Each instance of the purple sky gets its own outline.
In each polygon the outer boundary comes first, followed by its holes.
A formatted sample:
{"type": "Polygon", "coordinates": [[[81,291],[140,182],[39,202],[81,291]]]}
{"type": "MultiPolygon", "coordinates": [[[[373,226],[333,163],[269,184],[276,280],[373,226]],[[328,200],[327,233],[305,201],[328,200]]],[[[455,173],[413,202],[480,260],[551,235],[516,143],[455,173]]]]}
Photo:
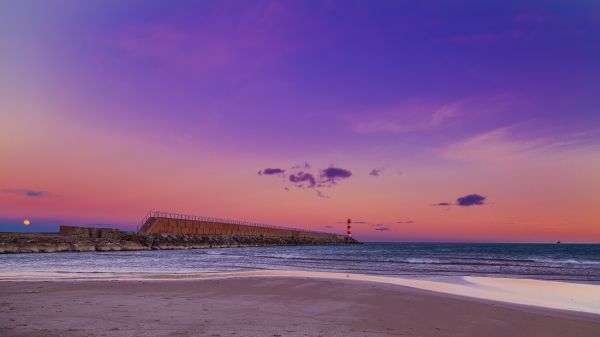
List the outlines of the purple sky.
{"type": "MultiPolygon", "coordinates": [[[[71,200],[90,200],[64,222],[114,222],[129,226],[149,208],[177,207],[176,211],[316,227],[344,219],[359,204],[372,209],[373,223],[395,223],[405,218],[425,217],[420,228],[409,228],[415,238],[430,238],[448,217],[427,218],[428,212],[444,212],[430,205],[473,194],[483,194],[495,209],[474,218],[464,212],[450,223],[510,222],[514,213],[525,222],[544,224],[536,230],[573,223],[573,237],[581,239],[590,232],[600,238],[600,232],[591,229],[599,220],[591,211],[600,178],[597,173],[600,137],[600,1],[104,1],[4,1],[0,3],[0,128],[0,149],[7,153],[0,182],[7,207],[0,209],[0,219],[21,219],[31,213],[42,221],[61,222],[71,200]],[[298,190],[288,177],[303,171],[317,178],[332,166],[353,173],[314,193],[297,194],[287,204],[302,205],[270,217],[266,204],[298,190]],[[125,205],[114,218],[102,217],[112,205],[92,207],[101,196],[121,193],[137,199],[149,183],[160,183],[166,194],[183,198],[199,198],[197,203],[170,204],[157,197],[125,205]],[[228,195],[235,192],[239,200],[206,201],[192,191],[179,186],[185,181],[222,181],[211,188],[228,195]],[[512,199],[531,178],[540,186],[529,198],[528,212],[512,199]],[[51,204],[35,204],[12,190],[44,191],[46,200],[66,198],[51,204]],[[177,173],[148,164],[147,158],[161,156],[187,168],[177,173]],[[564,212],[545,216],[531,210],[540,204],[564,212]],[[280,175],[255,175],[268,167],[286,170],[280,175]],[[82,164],[71,172],[68,164],[52,166],[53,159],[82,164]],[[116,163],[96,175],[97,161],[116,163]],[[124,192],[118,188],[132,177],[137,185],[124,192]],[[572,162],[542,173],[558,159],[572,162]],[[588,200],[582,204],[562,203],[560,198],[588,200]],[[244,197],[255,203],[253,210],[245,210],[244,197]],[[291,169],[306,161],[312,168],[291,169]],[[408,205],[398,215],[397,201],[408,205]],[[351,200],[346,196],[360,194],[366,199],[351,200]],[[307,207],[315,212],[298,217],[307,207]],[[410,205],[409,197],[424,207],[410,205]],[[388,179],[381,187],[372,182],[388,179]],[[147,170],[140,176],[134,169],[147,170]]],[[[401,232],[365,230],[364,236],[400,238],[401,232]]],[[[537,238],[528,232],[506,235],[508,238],[537,238]]],[[[478,229],[481,239],[498,230],[478,229]]],[[[6,228],[17,228],[14,220],[5,220],[6,228]]]]}

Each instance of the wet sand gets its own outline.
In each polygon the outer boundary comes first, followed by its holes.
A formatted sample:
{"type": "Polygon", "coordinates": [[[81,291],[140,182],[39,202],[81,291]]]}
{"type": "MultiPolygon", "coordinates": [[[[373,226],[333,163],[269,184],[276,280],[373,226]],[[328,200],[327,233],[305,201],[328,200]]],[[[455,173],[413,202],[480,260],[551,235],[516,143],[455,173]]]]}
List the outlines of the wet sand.
{"type": "Polygon", "coordinates": [[[555,310],[468,298],[393,285],[361,281],[279,277],[241,277],[237,278],[194,280],[11,281],[0,281],[0,336],[346,336],[468,336],[479,337],[510,336],[549,337],[553,336],[588,337],[600,336],[600,315],[555,310]]]}

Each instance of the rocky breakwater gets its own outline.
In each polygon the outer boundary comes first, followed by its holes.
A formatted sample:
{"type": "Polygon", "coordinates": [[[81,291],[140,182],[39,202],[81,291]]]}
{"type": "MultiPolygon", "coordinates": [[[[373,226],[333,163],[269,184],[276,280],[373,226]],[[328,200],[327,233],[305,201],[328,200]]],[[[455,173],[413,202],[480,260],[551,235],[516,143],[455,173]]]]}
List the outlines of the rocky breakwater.
{"type": "Polygon", "coordinates": [[[316,238],[296,236],[290,237],[236,236],[219,235],[207,236],[162,233],[142,234],[121,231],[117,229],[105,228],[94,228],[67,226],[61,226],[60,233],[0,233],[0,253],[73,252],[117,251],[185,249],[210,248],[241,247],[284,245],[352,244],[360,242],[345,236],[316,238]]]}
{"type": "Polygon", "coordinates": [[[116,229],[108,228],[92,228],[68,226],[60,226],[60,233],[0,233],[0,253],[73,252],[112,251],[135,250],[149,250],[150,248],[141,244],[139,238],[135,233],[125,232],[116,229]]]}
{"type": "Polygon", "coordinates": [[[139,235],[139,239],[142,244],[154,250],[181,249],[210,248],[243,247],[268,246],[281,245],[312,245],[335,244],[355,244],[360,242],[356,240],[342,236],[338,237],[323,238],[299,237],[295,236],[289,237],[269,237],[260,235],[256,236],[238,236],[220,235],[206,236],[179,234],[156,233],[152,234],[139,235]]]}

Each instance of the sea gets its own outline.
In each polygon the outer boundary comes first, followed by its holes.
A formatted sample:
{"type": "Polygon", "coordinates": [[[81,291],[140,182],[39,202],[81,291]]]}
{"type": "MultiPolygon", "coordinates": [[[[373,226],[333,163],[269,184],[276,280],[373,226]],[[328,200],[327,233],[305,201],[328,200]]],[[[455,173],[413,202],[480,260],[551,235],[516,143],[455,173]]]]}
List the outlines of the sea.
{"type": "Polygon", "coordinates": [[[434,279],[442,277],[478,276],[538,279],[600,284],[600,244],[477,244],[431,243],[367,243],[359,245],[283,246],[151,251],[68,253],[0,254],[0,274],[82,276],[86,275],[103,276],[130,274],[218,273],[223,272],[262,270],[284,270],[323,271],[394,276],[409,278],[434,279]]]}

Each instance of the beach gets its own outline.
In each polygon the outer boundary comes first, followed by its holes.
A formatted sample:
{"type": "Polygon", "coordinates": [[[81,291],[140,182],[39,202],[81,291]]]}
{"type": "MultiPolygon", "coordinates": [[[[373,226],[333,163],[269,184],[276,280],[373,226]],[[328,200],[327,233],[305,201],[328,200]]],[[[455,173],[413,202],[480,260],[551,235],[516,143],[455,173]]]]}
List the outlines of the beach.
{"type": "Polygon", "coordinates": [[[0,336],[331,336],[471,336],[475,337],[506,336],[543,336],[594,337],[600,335],[600,263],[597,245],[371,244],[363,245],[295,246],[185,250],[16,254],[0,255],[0,336]]]}
{"type": "Polygon", "coordinates": [[[600,315],[574,311],[558,310],[454,295],[398,285],[352,279],[317,277],[285,276],[236,275],[235,277],[168,277],[113,279],[49,279],[3,280],[0,284],[0,335],[7,336],[437,336],[478,337],[509,336],[548,337],[552,336],[589,337],[598,336],[600,329],[600,315]]]}

